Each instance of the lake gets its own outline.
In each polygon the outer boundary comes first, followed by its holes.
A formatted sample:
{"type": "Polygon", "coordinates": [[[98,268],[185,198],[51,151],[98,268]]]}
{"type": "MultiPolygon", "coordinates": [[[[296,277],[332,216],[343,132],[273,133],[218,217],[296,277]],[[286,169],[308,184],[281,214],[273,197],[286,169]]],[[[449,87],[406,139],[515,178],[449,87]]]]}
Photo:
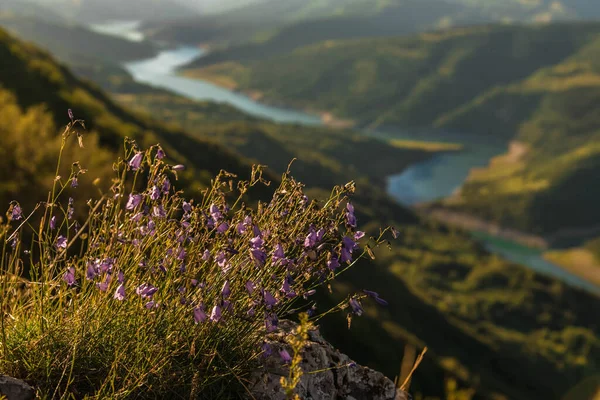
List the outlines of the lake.
{"type": "MultiPolygon", "coordinates": [[[[486,165],[490,158],[506,151],[507,143],[489,138],[452,132],[429,131],[411,132],[396,130],[383,132],[365,132],[366,135],[414,140],[459,143],[465,146],[463,151],[457,152],[441,153],[423,162],[412,165],[399,174],[388,177],[388,193],[401,203],[409,206],[417,203],[430,201],[449,196],[463,183],[471,168],[486,165]]],[[[182,46],[177,48],[165,49],[151,59],[125,63],[124,66],[136,81],[166,89],[195,100],[207,100],[229,104],[251,115],[282,123],[294,123],[312,126],[323,125],[319,116],[293,110],[262,104],[241,93],[235,92],[202,80],[192,79],[177,75],[177,68],[205,54],[205,50],[196,47],[182,46]]],[[[542,251],[488,235],[473,233],[473,235],[483,242],[488,250],[499,255],[508,260],[525,265],[538,272],[553,276],[569,284],[600,295],[599,287],[543,259],[542,251]]],[[[141,33],[136,31],[140,23],[130,22],[111,22],[106,24],[95,24],[92,28],[98,32],[123,37],[129,40],[138,40],[141,33]]]]}

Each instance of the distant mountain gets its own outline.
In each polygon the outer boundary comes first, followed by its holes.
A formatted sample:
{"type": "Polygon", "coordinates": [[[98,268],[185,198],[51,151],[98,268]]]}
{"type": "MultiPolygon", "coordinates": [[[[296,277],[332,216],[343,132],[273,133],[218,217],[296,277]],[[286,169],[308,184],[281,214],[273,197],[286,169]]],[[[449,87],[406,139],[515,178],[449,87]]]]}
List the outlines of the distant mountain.
{"type": "MultiPolygon", "coordinates": [[[[157,39],[178,42],[192,43],[241,44],[252,42],[260,44],[273,38],[278,42],[299,41],[305,44],[336,37],[358,37],[415,32],[446,24],[449,16],[459,17],[469,12],[466,7],[443,0],[376,0],[372,1],[360,0],[330,0],[324,1],[302,0],[265,0],[218,15],[192,18],[185,20],[163,22],[159,21],[147,23],[145,27],[148,34],[157,39]],[[309,33],[308,39],[303,37],[309,33]]],[[[473,14],[471,22],[481,20],[473,14]]]]}
{"type": "Polygon", "coordinates": [[[99,62],[118,62],[151,57],[156,53],[155,46],[147,42],[133,42],[119,38],[96,33],[82,26],[66,20],[52,21],[35,17],[16,15],[0,15],[0,25],[22,39],[34,42],[39,46],[51,52],[56,57],[72,65],[95,60],[99,62]]]}
{"type": "MultiPolygon", "coordinates": [[[[231,45],[222,49],[216,48],[209,54],[190,64],[190,67],[208,65],[221,62],[232,61],[238,62],[242,61],[259,60],[279,54],[290,53],[299,47],[328,40],[391,36],[404,35],[437,28],[444,24],[444,20],[450,15],[458,15],[464,11],[463,7],[438,0],[407,0],[396,6],[390,6],[379,12],[372,12],[313,19],[309,19],[294,23],[275,30],[263,40],[231,45]]],[[[474,15],[472,21],[477,20],[474,15]]]]}
{"type": "Polygon", "coordinates": [[[586,19],[592,19],[600,17],[600,3],[586,0],[540,0],[534,1],[512,0],[449,0],[451,1],[465,5],[478,7],[491,15],[501,19],[510,19],[516,21],[523,21],[527,20],[532,21],[544,22],[554,21],[567,18],[586,19]]]}
{"type": "Polygon", "coordinates": [[[0,4],[0,18],[21,17],[26,17],[57,23],[64,23],[65,19],[53,10],[51,5],[46,6],[36,3],[35,0],[3,0],[0,4]]]}
{"type": "Polygon", "coordinates": [[[256,4],[267,0],[177,0],[178,2],[187,7],[195,8],[203,13],[207,13],[214,14],[226,12],[246,6],[256,4]]]}
{"type": "MultiPolygon", "coordinates": [[[[600,18],[600,5],[588,0],[539,0],[533,1],[511,0],[350,0],[272,0],[242,1],[246,6],[234,7],[217,15],[192,17],[176,21],[157,21],[147,25],[147,32],[158,39],[186,43],[210,43],[222,45],[258,44],[258,48],[249,46],[244,52],[238,48],[233,48],[229,58],[234,58],[236,54],[254,52],[260,56],[265,45],[272,48],[273,44],[268,42],[272,39],[279,43],[292,43],[300,41],[305,45],[319,40],[411,33],[434,28],[444,28],[496,22],[512,23],[525,22],[547,22],[565,20],[600,18]],[[309,39],[298,38],[298,32],[309,34],[309,39]],[[396,26],[391,23],[395,18],[396,26]]],[[[222,5],[233,5],[225,1],[222,5]]]]}
{"type": "Polygon", "coordinates": [[[165,20],[189,17],[198,13],[198,11],[175,0],[79,0],[75,1],[71,0],[27,0],[44,6],[51,9],[56,13],[67,19],[73,20],[82,23],[102,22],[108,20],[165,20]]]}

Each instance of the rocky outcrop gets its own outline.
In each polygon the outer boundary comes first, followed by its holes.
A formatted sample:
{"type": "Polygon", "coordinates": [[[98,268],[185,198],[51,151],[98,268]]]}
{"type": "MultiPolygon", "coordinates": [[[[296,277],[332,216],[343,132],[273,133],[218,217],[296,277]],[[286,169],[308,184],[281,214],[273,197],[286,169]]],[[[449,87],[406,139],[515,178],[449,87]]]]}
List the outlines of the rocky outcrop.
{"type": "MultiPolygon", "coordinates": [[[[312,330],[309,335],[309,340],[303,351],[302,369],[304,373],[296,390],[301,399],[306,400],[411,400],[411,396],[395,387],[394,383],[382,374],[367,367],[358,365],[346,355],[339,352],[321,336],[318,330],[312,330]]],[[[290,321],[280,321],[279,330],[269,335],[267,341],[272,353],[263,359],[263,367],[252,374],[249,388],[254,400],[285,400],[286,398],[280,383],[280,377],[288,375],[289,369],[280,356],[280,351],[285,350],[292,354],[291,346],[287,342],[287,338],[297,325],[290,321]]],[[[35,398],[35,390],[25,382],[0,374],[0,397],[5,396],[9,400],[31,400],[35,398]]]]}
{"type": "Polygon", "coordinates": [[[20,380],[3,375],[0,375],[0,397],[5,396],[9,400],[31,400],[35,398],[35,390],[31,386],[24,382],[20,380]]]}
{"type": "MultiPolygon", "coordinates": [[[[410,400],[410,395],[395,388],[394,383],[382,374],[369,368],[358,365],[347,356],[338,351],[321,336],[317,329],[310,333],[309,341],[304,350],[303,354],[302,369],[304,373],[296,390],[301,399],[326,400],[342,399],[353,400],[410,400]]],[[[288,368],[280,356],[280,350],[285,350],[292,354],[291,347],[287,343],[286,338],[296,326],[292,321],[281,321],[277,332],[270,335],[267,341],[271,349],[271,354],[265,358],[262,369],[255,372],[252,376],[250,390],[254,398],[258,400],[285,400],[285,395],[280,384],[280,377],[288,375],[288,368]]]]}

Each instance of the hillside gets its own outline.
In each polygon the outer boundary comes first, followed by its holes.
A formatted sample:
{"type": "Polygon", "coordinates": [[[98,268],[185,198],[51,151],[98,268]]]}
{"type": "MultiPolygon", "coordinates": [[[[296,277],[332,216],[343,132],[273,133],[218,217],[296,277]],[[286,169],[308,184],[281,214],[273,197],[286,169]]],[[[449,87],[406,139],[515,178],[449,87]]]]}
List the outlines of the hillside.
{"type": "Polygon", "coordinates": [[[0,11],[0,26],[6,29],[24,40],[33,42],[40,47],[47,50],[62,61],[74,64],[100,62],[106,63],[113,62],[119,62],[152,57],[156,52],[155,46],[147,42],[132,42],[122,39],[99,34],[89,30],[82,26],[75,23],[64,21],[49,21],[42,18],[16,14],[4,14],[0,11]]]}
{"type": "Polygon", "coordinates": [[[230,55],[227,47],[224,52],[230,59],[236,54],[248,55],[253,51],[274,53],[282,50],[282,46],[296,46],[333,38],[364,37],[416,32],[437,26],[456,16],[469,15],[470,23],[489,20],[480,19],[476,11],[457,4],[453,4],[445,0],[379,0],[375,1],[355,0],[329,0],[325,1],[299,0],[280,1],[276,0],[266,0],[216,15],[204,16],[169,22],[151,22],[144,24],[145,32],[154,39],[190,44],[207,43],[222,45],[236,43],[241,45],[232,47],[230,55]]]}
{"type": "MultiPolygon", "coordinates": [[[[333,41],[301,48],[288,54],[243,64],[229,62],[201,69],[202,77],[225,76],[237,82],[241,90],[260,90],[265,97],[297,106],[332,111],[341,117],[354,118],[361,124],[373,127],[388,125],[415,127],[428,126],[500,137],[517,142],[518,156],[510,155],[495,159],[489,168],[474,171],[459,195],[445,202],[445,206],[509,227],[548,236],[556,243],[565,242],[561,231],[597,227],[600,217],[596,206],[599,193],[591,183],[598,174],[598,120],[594,109],[598,99],[598,65],[600,23],[579,23],[532,26],[492,26],[456,29],[424,34],[409,38],[333,41]],[[310,64],[314,68],[300,68],[310,64]]],[[[190,70],[185,73],[192,76],[198,71],[190,70]]]]}
{"type": "Polygon", "coordinates": [[[598,147],[600,136],[600,120],[597,115],[597,105],[600,100],[600,39],[596,36],[561,62],[540,69],[527,78],[503,87],[498,87],[477,97],[448,118],[445,124],[458,128],[485,120],[491,128],[490,135],[505,131],[513,131],[518,155],[513,151],[493,161],[488,168],[474,171],[458,196],[446,202],[447,207],[464,210],[495,222],[547,236],[553,242],[570,244],[577,243],[577,237],[584,239],[596,234],[600,219],[597,204],[600,193],[596,184],[600,167],[600,151],[598,147]]]}
{"type": "MultiPolygon", "coordinates": [[[[453,377],[466,387],[474,387],[483,399],[493,393],[503,393],[511,398],[524,400],[539,395],[549,399],[558,398],[586,377],[597,375],[600,368],[595,361],[600,353],[600,327],[588,310],[599,306],[598,298],[491,256],[464,233],[421,222],[415,215],[393,202],[377,187],[360,182],[355,202],[359,219],[372,235],[384,224],[393,224],[399,228],[400,238],[389,253],[384,248],[377,264],[364,262],[333,292],[336,298],[350,290],[375,289],[391,303],[388,309],[366,306],[368,311],[363,319],[354,319],[352,331],[345,331],[345,325],[325,321],[328,338],[351,351],[353,357],[392,376],[396,373],[404,344],[430,345],[429,365],[415,377],[415,391],[441,398],[444,392],[443,378],[453,377]]],[[[49,183],[53,146],[39,146],[40,140],[53,144],[53,136],[67,120],[65,109],[72,108],[76,116],[85,120],[88,128],[85,138],[90,154],[76,154],[91,171],[111,168],[105,162],[116,155],[125,135],[134,138],[144,147],[160,141],[170,159],[188,167],[177,186],[185,188],[190,196],[222,167],[243,177],[249,172],[249,164],[220,146],[200,137],[200,132],[188,133],[176,127],[168,127],[141,114],[127,111],[112,101],[97,87],[79,80],[45,53],[22,43],[2,32],[0,38],[0,57],[4,63],[0,75],[3,97],[0,144],[4,156],[1,202],[5,204],[18,197],[26,210],[30,209],[49,183]]],[[[131,104],[149,111],[163,100],[149,96],[131,104]]],[[[224,127],[229,139],[238,134],[242,143],[246,135],[241,126],[224,127]]],[[[82,180],[82,188],[92,195],[91,182],[99,172],[90,172],[82,180]]],[[[343,179],[347,161],[339,158],[339,171],[331,167],[334,179],[343,179]]],[[[314,180],[308,180],[309,195],[312,199],[323,194],[314,180]]],[[[260,127],[247,122],[249,134],[260,127]]],[[[352,159],[354,149],[340,149],[352,159]]],[[[179,124],[187,123],[181,116],[192,113],[180,113],[179,124]]],[[[274,163],[277,173],[282,173],[280,164],[274,163]]],[[[267,149],[261,157],[274,156],[267,149]]],[[[196,110],[200,115],[203,109],[200,105],[196,110]]]]}
{"type": "MultiPolygon", "coordinates": [[[[383,125],[420,126],[442,125],[446,116],[478,96],[493,88],[526,78],[539,69],[560,62],[588,43],[599,30],[600,26],[595,24],[526,26],[485,26],[445,30],[408,37],[330,41],[300,48],[286,54],[248,62],[228,62],[199,69],[203,77],[226,76],[235,82],[240,90],[256,90],[263,93],[265,101],[281,101],[299,107],[331,111],[343,118],[351,118],[363,125],[378,126],[383,125]],[[313,68],[302,68],[309,64],[313,68]]],[[[183,71],[192,77],[197,71],[193,68],[183,71]]],[[[504,132],[508,138],[513,132],[504,132]]]]}

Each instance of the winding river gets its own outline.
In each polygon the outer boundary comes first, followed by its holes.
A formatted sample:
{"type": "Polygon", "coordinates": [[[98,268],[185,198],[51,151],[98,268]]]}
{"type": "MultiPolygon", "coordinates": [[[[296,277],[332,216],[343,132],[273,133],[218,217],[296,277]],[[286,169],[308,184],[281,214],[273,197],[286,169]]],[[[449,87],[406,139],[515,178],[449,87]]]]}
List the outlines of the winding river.
{"type": "MultiPolygon", "coordinates": [[[[415,140],[460,143],[465,146],[463,151],[439,154],[423,162],[412,165],[399,174],[388,177],[388,193],[403,204],[412,205],[437,199],[451,195],[464,181],[471,168],[486,165],[490,158],[506,151],[506,143],[476,136],[445,132],[421,132],[417,134],[405,131],[377,132],[378,136],[415,140]]],[[[195,47],[183,46],[178,48],[163,50],[153,58],[123,64],[136,81],[167,89],[192,99],[227,103],[251,115],[283,123],[293,123],[314,126],[323,124],[320,117],[303,112],[262,104],[244,95],[205,81],[178,76],[176,72],[177,68],[204,54],[204,50],[195,47]]],[[[483,242],[488,250],[514,262],[525,265],[538,272],[556,277],[569,284],[600,295],[599,287],[543,259],[541,251],[512,242],[475,232],[472,234],[483,242]]],[[[96,24],[90,27],[96,32],[118,36],[131,40],[141,40],[142,35],[137,29],[139,24],[132,22],[110,22],[103,24],[96,24]]]]}

